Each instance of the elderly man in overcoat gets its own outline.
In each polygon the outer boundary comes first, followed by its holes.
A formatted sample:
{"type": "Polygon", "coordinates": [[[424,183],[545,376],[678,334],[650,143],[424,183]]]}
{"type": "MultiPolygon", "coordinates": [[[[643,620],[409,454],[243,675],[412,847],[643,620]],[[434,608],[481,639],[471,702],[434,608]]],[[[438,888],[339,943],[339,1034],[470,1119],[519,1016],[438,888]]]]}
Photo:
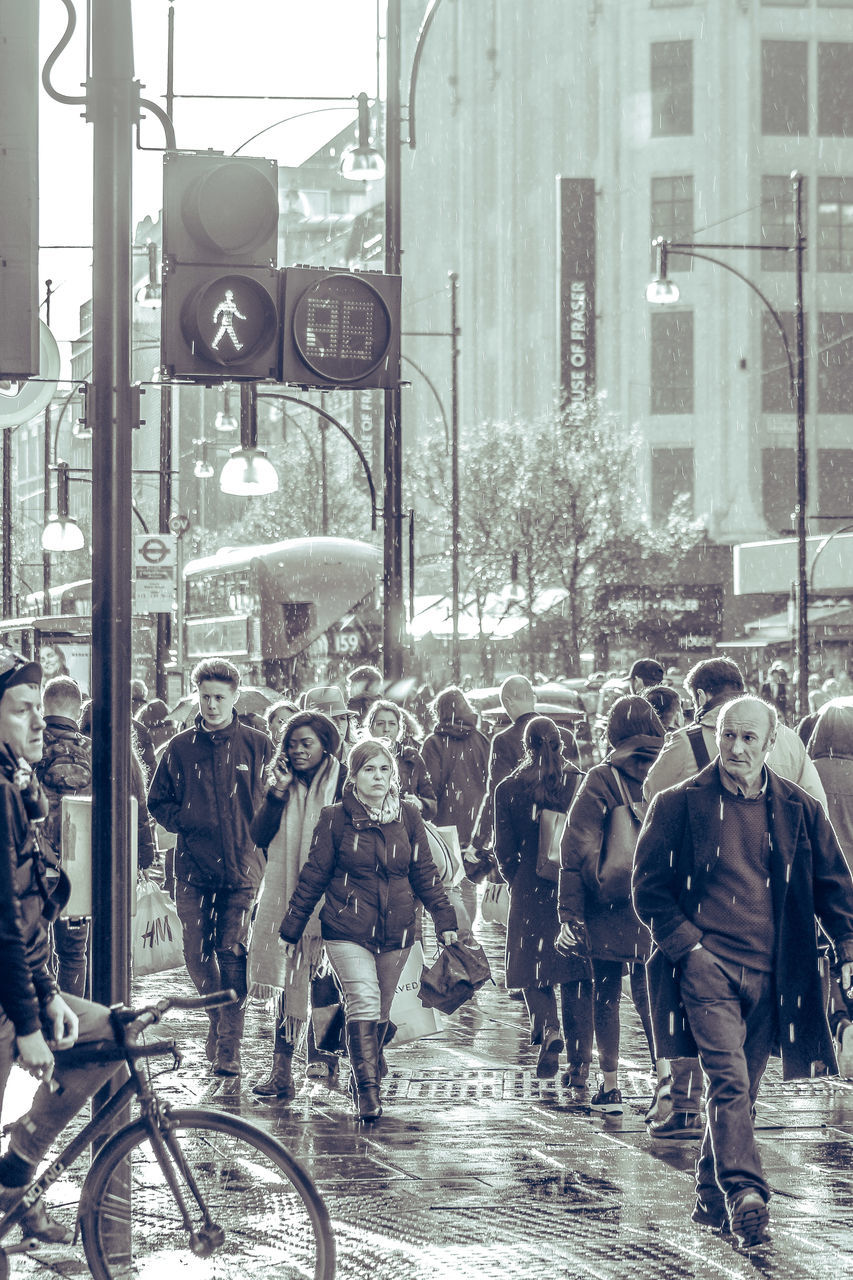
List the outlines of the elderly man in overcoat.
{"type": "Polygon", "coordinates": [[[655,949],[648,965],[650,996],[660,1009],[669,1010],[670,1043],[657,1045],[657,1053],[673,1057],[698,1055],[707,1083],[707,1121],[697,1165],[694,1222],[734,1234],[741,1248],[761,1244],[766,1237],[769,1192],[755,1139],[752,1108],[771,1051],[780,1049],[785,1080],[836,1070],[833,1045],[826,1016],[814,918],[832,941],[845,989],[853,982],[853,881],[832,828],[819,802],[766,766],[777,728],[777,709],[757,698],[742,695],[721,708],[717,723],[718,757],[691,779],[655,796],[638,840],[633,881],[635,910],[652,934],[655,949]]]}

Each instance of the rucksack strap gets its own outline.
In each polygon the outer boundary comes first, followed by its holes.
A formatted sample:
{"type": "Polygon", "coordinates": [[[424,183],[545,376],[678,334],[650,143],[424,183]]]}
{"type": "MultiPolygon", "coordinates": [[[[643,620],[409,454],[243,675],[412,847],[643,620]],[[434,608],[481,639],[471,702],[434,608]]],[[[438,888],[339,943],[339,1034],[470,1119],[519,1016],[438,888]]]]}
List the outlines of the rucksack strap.
{"type": "Polygon", "coordinates": [[[694,755],[697,771],[705,768],[710,762],[711,758],[705,743],[702,723],[694,723],[687,727],[686,734],[694,755]]]}

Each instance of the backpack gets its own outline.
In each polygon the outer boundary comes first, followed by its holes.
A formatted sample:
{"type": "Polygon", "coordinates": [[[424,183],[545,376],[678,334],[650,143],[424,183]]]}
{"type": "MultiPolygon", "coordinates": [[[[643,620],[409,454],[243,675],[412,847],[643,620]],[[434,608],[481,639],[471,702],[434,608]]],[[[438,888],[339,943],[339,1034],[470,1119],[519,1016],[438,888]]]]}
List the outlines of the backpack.
{"type": "Polygon", "coordinates": [[[686,730],[687,739],[692,749],[698,772],[710,763],[711,758],[704,740],[702,722],[690,724],[686,730]]]}
{"type": "Polygon", "coordinates": [[[39,842],[44,853],[59,862],[61,847],[62,795],[91,795],[92,780],[91,740],[80,732],[50,739],[46,743],[43,758],[34,768],[49,803],[49,812],[43,823],[38,825],[39,842]]]}

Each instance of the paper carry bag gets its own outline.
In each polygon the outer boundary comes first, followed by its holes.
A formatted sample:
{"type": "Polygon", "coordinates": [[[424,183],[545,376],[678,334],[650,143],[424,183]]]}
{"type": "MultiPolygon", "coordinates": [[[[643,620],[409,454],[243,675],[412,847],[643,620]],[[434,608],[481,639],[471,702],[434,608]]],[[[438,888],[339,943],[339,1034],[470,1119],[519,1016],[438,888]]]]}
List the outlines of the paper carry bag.
{"type": "Polygon", "coordinates": [[[418,995],[425,962],[422,944],[416,941],[412,946],[398,982],[390,1013],[390,1020],[398,1027],[392,1041],[393,1045],[406,1043],[436,1033],[444,1028],[438,1010],[426,1008],[421,1002],[418,995]]]}

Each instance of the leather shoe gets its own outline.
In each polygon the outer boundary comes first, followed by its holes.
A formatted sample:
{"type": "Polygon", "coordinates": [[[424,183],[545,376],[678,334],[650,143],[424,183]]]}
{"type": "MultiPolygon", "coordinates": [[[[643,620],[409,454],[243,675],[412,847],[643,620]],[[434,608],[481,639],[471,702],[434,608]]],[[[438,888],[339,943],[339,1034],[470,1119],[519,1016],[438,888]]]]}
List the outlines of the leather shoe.
{"type": "Polygon", "coordinates": [[[558,1032],[545,1032],[536,1067],[536,1075],[538,1079],[548,1079],[556,1076],[559,1069],[559,1057],[564,1048],[564,1041],[558,1032]]]}
{"type": "Polygon", "coordinates": [[[672,1111],[665,1119],[651,1122],[648,1126],[649,1135],[656,1139],[679,1140],[689,1140],[702,1138],[704,1130],[704,1122],[699,1114],[680,1111],[672,1111]]]}
{"type": "Polygon", "coordinates": [[[724,1203],[710,1205],[697,1197],[694,1209],[691,1214],[691,1222],[718,1232],[722,1235],[730,1235],[731,1231],[727,1212],[724,1203]]]}
{"type": "MultiPolygon", "coordinates": [[[[41,1198],[20,1218],[20,1225],[24,1238],[33,1238],[46,1243],[72,1243],[75,1231],[49,1216],[41,1198]]],[[[1,1187],[0,1192],[0,1214],[4,1213],[24,1188],[16,1187],[11,1188],[1,1187]]]]}
{"type": "Polygon", "coordinates": [[[765,1199],[757,1190],[746,1190],[737,1194],[732,1201],[729,1215],[732,1233],[740,1248],[751,1248],[768,1241],[767,1228],[769,1221],[769,1213],[765,1199]]]}

